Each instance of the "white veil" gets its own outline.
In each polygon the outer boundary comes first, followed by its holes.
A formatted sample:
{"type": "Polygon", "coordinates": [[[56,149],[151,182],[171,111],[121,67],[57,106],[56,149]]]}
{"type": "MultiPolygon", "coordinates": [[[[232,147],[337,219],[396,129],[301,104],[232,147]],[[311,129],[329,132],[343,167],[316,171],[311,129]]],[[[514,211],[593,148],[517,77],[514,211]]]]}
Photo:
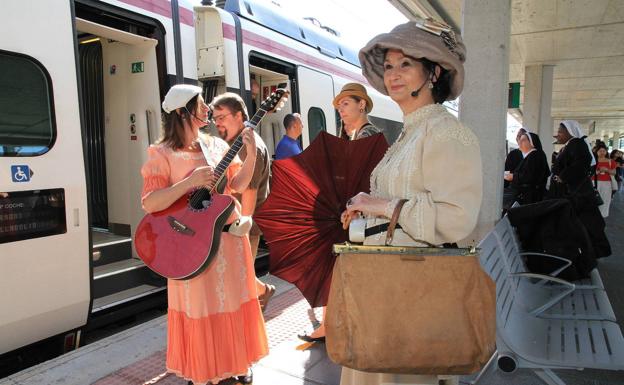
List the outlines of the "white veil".
{"type": "Polygon", "coordinates": [[[596,162],[595,158],[592,152],[592,148],[590,144],[579,123],[575,120],[564,120],[560,122],[567,130],[572,137],[583,139],[587,146],[591,156],[591,166],[595,166],[596,162]]]}

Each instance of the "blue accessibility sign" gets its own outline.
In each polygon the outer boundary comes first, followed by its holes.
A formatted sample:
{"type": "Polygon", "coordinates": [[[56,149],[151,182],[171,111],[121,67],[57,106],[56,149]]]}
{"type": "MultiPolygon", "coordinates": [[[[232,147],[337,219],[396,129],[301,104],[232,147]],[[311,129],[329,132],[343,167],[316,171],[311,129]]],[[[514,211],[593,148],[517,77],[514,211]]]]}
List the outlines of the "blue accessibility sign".
{"type": "Polygon", "coordinates": [[[12,181],[15,182],[29,182],[32,174],[30,169],[29,166],[25,165],[12,165],[11,167],[11,171],[12,181]]]}

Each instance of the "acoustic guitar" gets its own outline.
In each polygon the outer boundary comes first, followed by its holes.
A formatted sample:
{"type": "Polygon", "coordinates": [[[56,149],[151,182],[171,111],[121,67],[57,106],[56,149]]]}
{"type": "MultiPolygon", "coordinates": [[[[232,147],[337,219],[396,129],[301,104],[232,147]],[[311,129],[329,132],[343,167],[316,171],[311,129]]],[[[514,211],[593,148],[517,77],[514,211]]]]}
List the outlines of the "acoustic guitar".
{"type": "MultiPolygon", "coordinates": [[[[243,145],[242,135],[239,135],[215,169],[216,181],[214,185],[191,190],[165,210],[146,215],[138,225],[134,241],[137,254],[149,268],[161,276],[172,279],[189,279],[199,274],[210,265],[219,247],[222,232],[228,218],[234,208],[234,197],[222,194],[218,186],[222,185],[224,173],[243,145]]],[[[288,95],[288,91],[280,88],[273,92],[261,105],[256,113],[248,123],[255,128],[266,114],[282,106],[288,95]]]]}

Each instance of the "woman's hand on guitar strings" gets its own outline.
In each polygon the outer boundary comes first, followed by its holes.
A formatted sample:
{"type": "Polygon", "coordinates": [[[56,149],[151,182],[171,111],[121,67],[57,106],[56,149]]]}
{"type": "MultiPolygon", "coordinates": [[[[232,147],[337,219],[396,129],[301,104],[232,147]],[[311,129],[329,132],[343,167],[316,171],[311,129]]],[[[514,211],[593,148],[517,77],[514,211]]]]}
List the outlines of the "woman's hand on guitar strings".
{"type": "Polygon", "coordinates": [[[189,177],[189,182],[192,188],[205,186],[211,188],[216,180],[214,172],[214,168],[211,166],[203,166],[197,168],[193,171],[189,177]]]}

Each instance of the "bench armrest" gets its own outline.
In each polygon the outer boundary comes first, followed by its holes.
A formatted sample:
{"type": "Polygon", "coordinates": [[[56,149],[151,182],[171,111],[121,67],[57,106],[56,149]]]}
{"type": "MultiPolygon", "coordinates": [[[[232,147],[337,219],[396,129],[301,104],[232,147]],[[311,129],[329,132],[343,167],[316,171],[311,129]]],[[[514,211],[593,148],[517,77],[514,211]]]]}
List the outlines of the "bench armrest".
{"type": "Polygon", "coordinates": [[[545,275],[534,273],[513,273],[509,275],[513,277],[528,278],[533,278],[560,284],[568,288],[559,294],[552,298],[544,304],[534,309],[529,313],[532,315],[538,317],[538,316],[558,303],[564,298],[570,294],[576,289],[574,284],[562,279],[545,275]]]}
{"type": "Polygon", "coordinates": [[[547,257],[555,259],[564,262],[564,264],[562,267],[555,270],[549,274],[550,276],[554,277],[556,276],[572,264],[572,262],[568,259],[561,257],[549,254],[542,253],[536,252],[521,252],[520,255],[523,256],[529,256],[531,255],[547,257]]]}

